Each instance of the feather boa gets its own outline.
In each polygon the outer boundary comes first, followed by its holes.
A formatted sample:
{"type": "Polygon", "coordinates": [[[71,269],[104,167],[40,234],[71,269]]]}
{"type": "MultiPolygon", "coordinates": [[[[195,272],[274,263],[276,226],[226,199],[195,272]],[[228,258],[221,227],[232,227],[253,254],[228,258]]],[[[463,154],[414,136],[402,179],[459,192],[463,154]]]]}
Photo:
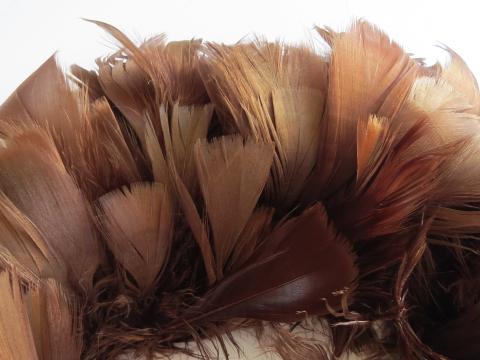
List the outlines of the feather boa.
{"type": "Polygon", "coordinates": [[[411,56],[372,24],[359,20],[344,32],[315,28],[327,49],[321,53],[310,47],[258,40],[227,45],[197,40],[168,42],[160,35],[137,45],[111,25],[94,21],[119,42],[118,52],[98,60],[94,71],[74,66],[66,77],[53,57],[49,59],[9,97],[0,110],[0,359],[112,359],[129,352],[150,357],[181,352],[204,358],[215,358],[222,352],[228,357],[227,343],[237,344],[237,329],[254,328],[259,339],[269,338],[271,347],[284,359],[326,359],[356,350],[377,359],[396,355],[406,359],[478,359],[480,355],[480,242],[480,97],[476,80],[461,58],[448,47],[449,64],[428,66],[411,56]],[[327,335],[332,344],[321,342],[315,334],[327,335]],[[216,343],[213,354],[206,343],[216,343]],[[309,327],[309,334],[294,330],[309,327]],[[194,341],[196,349],[182,344],[194,341]]]}

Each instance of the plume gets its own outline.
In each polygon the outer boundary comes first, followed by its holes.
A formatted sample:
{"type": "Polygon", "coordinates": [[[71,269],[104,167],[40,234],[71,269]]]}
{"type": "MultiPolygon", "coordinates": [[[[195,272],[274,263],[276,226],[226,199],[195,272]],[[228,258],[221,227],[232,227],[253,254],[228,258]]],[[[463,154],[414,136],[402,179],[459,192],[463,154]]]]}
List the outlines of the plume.
{"type": "Polygon", "coordinates": [[[342,32],[316,26],[314,34],[323,46],[271,42],[259,37],[229,45],[200,40],[170,41],[162,34],[137,43],[110,24],[89,19],[110,35],[118,46],[112,53],[98,59],[93,70],[73,65],[69,74],[63,73],[53,55],[0,105],[0,359],[115,359],[130,355],[150,359],[182,353],[204,359],[229,358],[229,342],[241,353],[238,329],[253,331],[263,349],[275,351],[283,360],[328,359],[355,352],[372,359],[398,358],[439,360],[479,358],[480,218],[480,99],[477,81],[464,60],[447,45],[448,63],[427,66],[424,60],[407,53],[376,26],[358,19],[342,32]]]}
{"type": "Polygon", "coordinates": [[[169,196],[164,185],[156,183],[134,183],[129,190],[125,188],[121,191],[115,191],[102,196],[99,200],[101,211],[100,219],[107,243],[118,261],[131,273],[140,288],[144,291],[151,289],[164,266],[171,246],[174,216],[169,196]]]}

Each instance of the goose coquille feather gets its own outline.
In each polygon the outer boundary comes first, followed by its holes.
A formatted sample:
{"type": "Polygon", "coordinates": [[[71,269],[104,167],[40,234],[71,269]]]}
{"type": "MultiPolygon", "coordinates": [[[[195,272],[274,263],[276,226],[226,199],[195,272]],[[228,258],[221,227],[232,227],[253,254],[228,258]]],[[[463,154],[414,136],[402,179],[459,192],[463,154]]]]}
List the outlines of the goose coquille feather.
{"type": "Polygon", "coordinates": [[[446,65],[426,66],[423,60],[411,56],[376,27],[360,19],[343,32],[314,28],[325,50],[258,39],[227,45],[197,40],[168,42],[160,35],[137,45],[111,25],[93,20],[119,43],[118,52],[98,60],[94,71],[75,66],[65,75],[52,56],[0,106],[0,358],[6,360],[51,360],[114,359],[126,352],[151,357],[183,352],[202,358],[215,358],[204,345],[216,338],[217,353],[228,357],[226,342],[236,343],[234,329],[253,328],[261,338],[268,327],[276,340],[273,347],[281,358],[323,360],[354,351],[379,359],[480,359],[480,95],[476,80],[460,56],[445,46],[450,58],[446,65]],[[330,344],[297,335],[290,329],[314,322],[313,330],[328,335],[330,344]],[[197,343],[196,351],[184,344],[197,343]]]}

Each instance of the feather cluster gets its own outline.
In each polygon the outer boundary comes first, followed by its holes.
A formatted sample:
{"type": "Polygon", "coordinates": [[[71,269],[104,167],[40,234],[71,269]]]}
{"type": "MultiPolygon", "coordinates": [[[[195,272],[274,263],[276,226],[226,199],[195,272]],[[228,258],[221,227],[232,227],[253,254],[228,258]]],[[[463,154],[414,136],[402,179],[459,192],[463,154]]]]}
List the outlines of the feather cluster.
{"type": "Polygon", "coordinates": [[[285,359],[328,359],[355,350],[379,359],[397,355],[404,359],[480,359],[480,97],[476,80],[460,57],[448,47],[449,64],[426,66],[422,59],[413,58],[382,32],[365,21],[357,21],[344,33],[321,27],[316,29],[326,48],[322,53],[312,48],[258,40],[227,45],[197,40],[168,42],[160,35],[137,45],[111,25],[95,22],[119,42],[118,52],[98,60],[94,71],[74,66],[66,77],[52,56],[14,92],[0,108],[0,356],[1,360],[114,359],[125,351],[147,356],[193,351],[183,344],[192,340],[199,344],[196,356],[215,358],[203,344],[218,338],[218,352],[226,352],[225,341],[236,342],[232,330],[249,327],[274,330],[278,355],[285,359]],[[313,321],[331,336],[331,346],[296,335],[281,324],[294,326],[313,321]]]}

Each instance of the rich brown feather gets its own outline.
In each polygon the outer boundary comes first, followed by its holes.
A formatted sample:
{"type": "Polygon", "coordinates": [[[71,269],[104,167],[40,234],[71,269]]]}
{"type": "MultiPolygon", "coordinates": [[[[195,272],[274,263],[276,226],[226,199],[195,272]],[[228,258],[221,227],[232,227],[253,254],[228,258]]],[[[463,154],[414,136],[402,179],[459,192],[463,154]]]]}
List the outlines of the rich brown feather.
{"type": "Polygon", "coordinates": [[[10,200],[38,229],[56,256],[69,270],[71,277],[77,282],[76,286],[80,286],[86,290],[91,289],[93,276],[102,260],[102,252],[93,220],[91,208],[84,195],[67,172],[53,144],[44,133],[37,131],[30,131],[11,139],[6,148],[0,150],[0,189],[10,200]]]}
{"type": "Polygon", "coordinates": [[[151,291],[165,266],[171,246],[174,216],[170,197],[164,185],[157,183],[136,183],[131,185],[130,189],[124,188],[120,191],[116,190],[101,197],[99,201],[101,209],[100,220],[106,241],[118,261],[132,274],[141,290],[145,292],[151,291]]]}
{"type": "Polygon", "coordinates": [[[329,223],[325,210],[322,205],[318,204],[279,227],[259,245],[254,253],[243,267],[227,277],[208,293],[198,309],[192,308],[193,316],[185,320],[193,324],[215,320],[223,320],[233,318],[251,318],[276,321],[292,321],[301,319],[308,315],[328,314],[330,308],[340,308],[341,297],[334,294],[347,288],[354,289],[357,272],[354,256],[345,240],[329,223]]]}

